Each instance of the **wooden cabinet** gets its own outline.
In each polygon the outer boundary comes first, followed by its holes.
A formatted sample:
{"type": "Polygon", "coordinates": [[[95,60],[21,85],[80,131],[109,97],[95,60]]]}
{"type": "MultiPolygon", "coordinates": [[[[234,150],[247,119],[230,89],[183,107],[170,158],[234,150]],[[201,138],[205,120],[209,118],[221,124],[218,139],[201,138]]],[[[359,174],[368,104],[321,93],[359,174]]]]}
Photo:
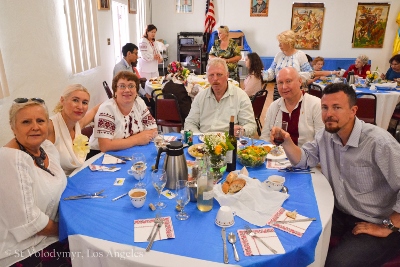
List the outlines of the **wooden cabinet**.
{"type": "Polygon", "coordinates": [[[184,64],[186,68],[188,68],[191,72],[194,71],[196,75],[203,74],[205,70],[206,56],[203,52],[203,45],[202,41],[203,33],[201,32],[181,32],[177,34],[177,61],[183,62],[188,64],[184,64]],[[197,64],[194,62],[198,62],[197,64]]]}

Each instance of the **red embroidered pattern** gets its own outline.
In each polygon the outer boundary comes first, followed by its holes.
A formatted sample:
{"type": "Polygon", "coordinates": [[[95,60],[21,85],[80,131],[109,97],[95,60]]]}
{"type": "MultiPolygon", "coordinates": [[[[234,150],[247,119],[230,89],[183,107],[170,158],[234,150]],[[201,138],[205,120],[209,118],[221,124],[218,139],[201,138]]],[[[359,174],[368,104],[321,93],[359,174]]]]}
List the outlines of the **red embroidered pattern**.
{"type": "Polygon", "coordinates": [[[113,115],[106,113],[100,113],[99,116],[100,117],[98,121],[98,128],[97,133],[103,134],[107,134],[113,136],[115,132],[115,125],[114,120],[115,122],[115,118],[113,115]]]}

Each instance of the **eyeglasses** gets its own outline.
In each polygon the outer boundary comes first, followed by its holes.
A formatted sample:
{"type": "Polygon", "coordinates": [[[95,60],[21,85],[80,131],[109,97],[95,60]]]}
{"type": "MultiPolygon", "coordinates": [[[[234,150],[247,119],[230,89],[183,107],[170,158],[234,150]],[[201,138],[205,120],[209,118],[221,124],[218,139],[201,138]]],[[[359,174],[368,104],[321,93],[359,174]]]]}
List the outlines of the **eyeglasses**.
{"type": "Polygon", "coordinates": [[[18,98],[14,99],[14,102],[17,103],[25,103],[29,101],[29,100],[42,104],[46,103],[45,102],[43,99],[39,98],[18,98]]]}
{"type": "Polygon", "coordinates": [[[133,89],[137,87],[136,86],[135,84],[124,85],[126,84],[119,84],[118,83],[117,88],[124,90],[127,88],[129,89],[133,89]]]}

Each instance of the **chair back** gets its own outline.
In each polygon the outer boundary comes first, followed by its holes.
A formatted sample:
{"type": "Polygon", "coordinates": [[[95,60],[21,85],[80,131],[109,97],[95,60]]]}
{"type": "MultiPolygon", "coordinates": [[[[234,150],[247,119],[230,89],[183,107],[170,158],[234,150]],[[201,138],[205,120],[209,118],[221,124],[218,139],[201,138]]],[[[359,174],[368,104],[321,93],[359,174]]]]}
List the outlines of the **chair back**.
{"type": "Polygon", "coordinates": [[[90,124],[89,126],[87,126],[82,129],[81,130],[81,134],[85,135],[86,136],[90,139],[91,136],[93,132],[93,128],[90,124]]]}
{"type": "Polygon", "coordinates": [[[103,86],[106,92],[109,99],[111,99],[113,96],[112,91],[109,87],[106,81],[103,81],[103,86]]]}
{"type": "Polygon", "coordinates": [[[377,99],[375,95],[370,93],[357,93],[357,99],[356,104],[358,107],[356,114],[359,119],[365,121],[363,122],[370,123],[376,125],[376,113],[377,99]]]}
{"type": "Polygon", "coordinates": [[[310,84],[308,87],[308,94],[315,96],[319,98],[323,97],[322,96],[322,88],[318,85],[314,84],[310,84]]]}
{"type": "Polygon", "coordinates": [[[173,94],[169,93],[160,93],[155,96],[156,99],[155,104],[155,117],[157,125],[161,126],[172,127],[177,127],[179,131],[184,127],[184,122],[181,116],[180,110],[177,97],[173,94]]]}
{"type": "Polygon", "coordinates": [[[267,84],[266,83],[263,87],[263,89],[257,92],[252,99],[252,105],[255,119],[257,126],[257,131],[260,136],[261,134],[261,132],[262,126],[260,122],[260,116],[261,116],[268,93],[269,92],[265,90],[267,84]]]}

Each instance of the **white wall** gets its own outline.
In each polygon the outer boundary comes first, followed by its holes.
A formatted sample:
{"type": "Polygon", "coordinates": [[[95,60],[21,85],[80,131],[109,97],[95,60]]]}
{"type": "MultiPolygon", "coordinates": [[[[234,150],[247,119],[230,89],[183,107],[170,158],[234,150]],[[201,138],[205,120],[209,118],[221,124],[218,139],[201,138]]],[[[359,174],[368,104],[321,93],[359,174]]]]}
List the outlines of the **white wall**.
{"type": "MultiPolygon", "coordinates": [[[[46,100],[48,106],[51,111],[60,97],[60,93],[68,84],[81,83],[91,92],[91,106],[107,98],[102,85],[103,80],[111,82],[114,63],[113,55],[112,28],[112,10],[98,11],[101,66],[81,74],[73,75],[70,67],[68,43],[63,5],[64,0],[0,0],[0,48],[10,91],[10,96],[0,100],[0,124],[2,128],[0,132],[0,146],[12,139],[12,133],[8,125],[8,111],[13,99],[20,97],[40,97],[46,100]],[[111,45],[107,45],[107,38],[111,38],[111,45]]],[[[321,50],[312,50],[307,52],[313,57],[319,55],[326,57],[355,57],[362,52],[369,55],[372,60],[373,67],[377,65],[382,69],[387,69],[397,26],[395,19],[400,9],[400,0],[392,1],[383,49],[351,49],[351,39],[357,2],[356,0],[325,1],[326,9],[321,50]]],[[[263,56],[273,56],[278,50],[276,35],[290,27],[292,0],[270,0],[269,17],[249,17],[249,0],[215,0],[217,17],[217,25],[228,25],[232,30],[239,29],[243,31],[253,50],[263,56]]],[[[205,0],[194,0],[194,14],[176,14],[174,8],[175,0],[152,0],[152,21],[158,28],[157,39],[166,39],[170,44],[169,56],[171,60],[176,60],[176,41],[177,33],[183,31],[203,31],[205,4],[205,0]]],[[[130,40],[137,45],[135,23],[136,15],[129,14],[130,40]]],[[[361,2],[373,2],[377,0],[365,0],[361,2]]],[[[119,0],[127,4],[127,0],[119,0]]]]}

